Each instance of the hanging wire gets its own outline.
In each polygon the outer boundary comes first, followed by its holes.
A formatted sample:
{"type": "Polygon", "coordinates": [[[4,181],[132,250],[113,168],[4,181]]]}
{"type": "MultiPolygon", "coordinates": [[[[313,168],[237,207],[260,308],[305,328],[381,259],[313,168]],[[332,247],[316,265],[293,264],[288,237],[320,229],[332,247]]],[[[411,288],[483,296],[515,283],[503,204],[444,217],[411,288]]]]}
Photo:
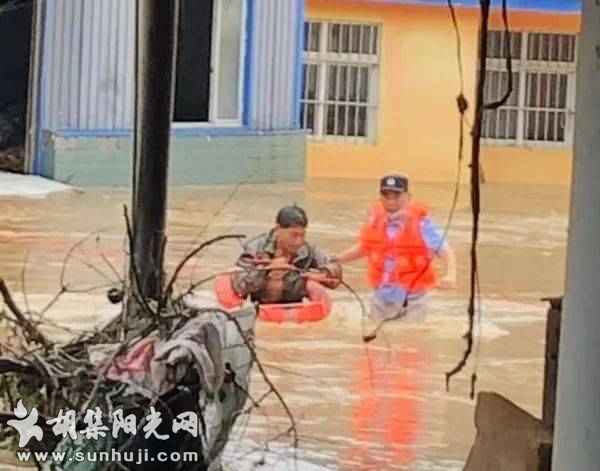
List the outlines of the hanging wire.
{"type": "Polygon", "coordinates": [[[463,95],[464,89],[464,74],[463,70],[462,49],[462,40],[454,6],[451,0],[447,0],[448,7],[451,17],[456,38],[456,47],[457,57],[458,69],[460,84],[460,95],[463,95]]]}
{"type": "MultiPolygon", "coordinates": [[[[488,104],[484,103],[482,107],[486,110],[494,110],[506,104],[513,90],[512,58],[512,42],[508,19],[508,13],[507,0],[503,0],[502,5],[502,14],[504,29],[504,42],[506,53],[506,63],[508,78],[507,88],[502,98],[499,100],[488,104]]],[[[486,28],[486,53],[487,51],[487,34],[488,30],[486,28]]],[[[486,58],[480,56],[480,61],[485,62],[486,58]]]]}
{"type": "MultiPolygon", "coordinates": [[[[454,368],[446,373],[446,386],[448,391],[451,378],[460,372],[466,365],[473,350],[474,338],[474,324],[476,312],[481,325],[481,296],[478,266],[478,247],[479,224],[481,197],[480,188],[480,148],[481,132],[484,110],[491,110],[496,109],[505,104],[512,92],[512,62],[510,32],[508,22],[508,15],[507,0],[502,1],[502,14],[505,30],[505,44],[507,52],[507,67],[509,75],[508,85],[504,95],[500,100],[489,104],[485,103],[486,66],[489,26],[490,0],[480,0],[480,9],[481,13],[479,49],[479,72],[477,81],[475,117],[472,134],[471,190],[471,200],[473,223],[471,242],[471,251],[470,290],[468,312],[469,327],[464,337],[467,345],[462,357],[454,368]]],[[[477,342],[476,357],[476,367],[471,376],[471,384],[470,397],[474,398],[476,385],[480,338],[477,342]]]]}

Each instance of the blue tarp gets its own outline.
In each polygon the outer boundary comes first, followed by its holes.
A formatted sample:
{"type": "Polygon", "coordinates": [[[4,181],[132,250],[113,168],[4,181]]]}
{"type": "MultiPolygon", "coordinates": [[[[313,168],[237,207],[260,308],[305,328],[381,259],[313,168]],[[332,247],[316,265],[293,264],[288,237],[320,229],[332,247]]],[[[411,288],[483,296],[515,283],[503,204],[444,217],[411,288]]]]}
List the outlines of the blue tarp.
{"type": "MultiPolygon", "coordinates": [[[[508,0],[508,5],[511,10],[525,10],[551,12],[570,13],[579,13],[581,10],[581,0],[508,0]]],[[[401,4],[443,6],[447,6],[447,0],[367,0],[376,3],[401,4]]],[[[453,4],[458,7],[479,7],[479,0],[453,0],[453,4]]],[[[502,6],[502,0],[492,0],[492,5],[497,8],[502,6]]]]}

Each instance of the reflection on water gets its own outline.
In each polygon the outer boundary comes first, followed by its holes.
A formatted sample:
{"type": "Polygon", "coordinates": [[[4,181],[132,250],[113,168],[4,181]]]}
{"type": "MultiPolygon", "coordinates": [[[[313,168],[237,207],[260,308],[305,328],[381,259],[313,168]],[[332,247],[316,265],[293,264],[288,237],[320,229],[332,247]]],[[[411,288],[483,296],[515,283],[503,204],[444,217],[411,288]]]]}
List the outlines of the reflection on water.
{"type": "Polygon", "coordinates": [[[421,428],[421,405],[418,399],[421,393],[422,385],[420,380],[427,367],[424,358],[425,353],[421,350],[396,352],[391,350],[377,350],[360,358],[354,372],[356,376],[354,390],[357,397],[352,409],[352,436],[361,444],[350,451],[348,461],[352,470],[379,470],[392,463],[396,466],[406,466],[415,460],[415,449],[421,428]],[[383,447],[383,453],[373,453],[372,442],[383,447]]]}
{"type": "MultiPolygon", "coordinates": [[[[366,346],[361,341],[364,329],[359,306],[343,288],[335,292],[335,308],[329,319],[311,326],[280,326],[260,324],[257,333],[258,354],[295,414],[299,436],[299,449],[294,453],[284,432],[290,427],[284,412],[273,396],[249,417],[242,417],[234,435],[236,439],[228,451],[229,461],[236,456],[237,469],[294,469],[291,463],[296,453],[301,471],[336,469],[345,471],[372,470],[460,470],[474,437],[473,404],[468,397],[471,371],[478,367],[478,390],[496,390],[534,414],[540,415],[542,389],[545,306],[538,299],[562,293],[567,219],[568,189],[549,186],[532,187],[484,185],[480,256],[483,314],[479,354],[453,382],[449,393],[445,391],[444,373],[453,367],[464,351],[469,263],[470,219],[467,190],[463,190],[448,236],[458,255],[459,289],[434,292],[425,321],[416,325],[398,322],[385,327],[375,342],[366,346]]],[[[52,322],[74,330],[87,328],[115,311],[105,302],[106,287],[119,282],[125,267],[125,248],[122,204],[130,202],[127,192],[98,189],[80,193],[54,194],[43,200],[0,199],[0,273],[17,293],[25,292],[31,309],[41,309],[59,289],[61,274],[65,285],[80,292],[65,295],[47,315],[52,322]],[[71,247],[87,235],[88,239],[64,262],[71,247]]],[[[183,188],[170,190],[167,270],[172,271],[176,263],[199,241],[224,233],[256,234],[269,228],[279,206],[295,202],[306,207],[310,218],[309,239],[334,253],[350,245],[376,191],[374,182],[315,181],[304,185],[247,185],[228,200],[232,187],[183,188]]],[[[240,247],[233,241],[210,248],[183,272],[178,288],[184,289],[190,282],[227,268],[240,247]]],[[[444,225],[454,190],[450,185],[414,185],[413,193],[430,206],[435,220],[444,225]]],[[[346,279],[365,297],[364,266],[360,262],[345,269],[346,279]]],[[[256,373],[251,391],[258,398],[267,388],[256,373]]],[[[69,335],[63,328],[55,325],[54,334],[69,335]]],[[[18,293],[17,300],[24,305],[24,297],[18,293]]]]}

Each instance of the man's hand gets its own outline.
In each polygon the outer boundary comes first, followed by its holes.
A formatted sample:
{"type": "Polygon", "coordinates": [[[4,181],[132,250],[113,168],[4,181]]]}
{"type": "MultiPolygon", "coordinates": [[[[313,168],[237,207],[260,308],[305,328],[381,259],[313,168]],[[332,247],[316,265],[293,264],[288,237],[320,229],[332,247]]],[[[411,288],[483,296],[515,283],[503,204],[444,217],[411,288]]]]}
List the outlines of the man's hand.
{"type": "Polygon", "coordinates": [[[438,288],[443,289],[449,290],[456,289],[456,279],[453,277],[444,277],[439,282],[438,288]]]}
{"type": "Polygon", "coordinates": [[[306,272],[308,273],[303,273],[302,276],[307,279],[313,281],[320,283],[324,283],[333,281],[334,279],[331,278],[328,273],[324,272],[306,272]]]}
{"type": "Polygon", "coordinates": [[[291,271],[298,271],[297,267],[289,263],[286,257],[277,257],[270,260],[270,263],[266,264],[264,268],[270,271],[284,271],[282,272],[291,271]]]}
{"type": "Polygon", "coordinates": [[[316,272],[312,272],[304,273],[303,276],[308,279],[317,282],[330,289],[336,289],[340,285],[342,278],[342,270],[341,266],[337,263],[330,263],[324,267],[323,271],[316,272]]]}
{"type": "Polygon", "coordinates": [[[444,289],[455,289],[456,287],[457,273],[456,258],[453,250],[447,245],[442,251],[439,256],[443,259],[446,264],[446,269],[445,276],[440,280],[439,284],[439,288],[444,289]]]}
{"type": "Polygon", "coordinates": [[[254,257],[254,258],[246,260],[247,263],[251,263],[255,267],[260,270],[267,271],[293,271],[298,269],[296,267],[288,263],[287,259],[284,257],[267,258],[263,257],[254,257]]]}

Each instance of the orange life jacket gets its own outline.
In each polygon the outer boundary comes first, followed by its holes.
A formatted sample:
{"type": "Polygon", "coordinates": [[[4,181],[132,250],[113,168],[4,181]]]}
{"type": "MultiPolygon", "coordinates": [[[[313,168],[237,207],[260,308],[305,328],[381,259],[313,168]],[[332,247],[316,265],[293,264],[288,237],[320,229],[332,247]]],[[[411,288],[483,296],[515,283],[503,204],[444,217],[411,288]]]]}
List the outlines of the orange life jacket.
{"type": "Polygon", "coordinates": [[[392,284],[398,284],[410,293],[423,292],[432,289],[437,284],[437,277],[432,265],[432,255],[421,234],[420,223],[427,214],[427,209],[415,203],[410,203],[404,215],[401,228],[391,241],[386,234],[388,214],[385,210],[382,203],[378,202],[371,212],[369,220],[361,229],[360,238],[361,247],[368,259],[368,280],[373,287],[377,288],[383,280],[385,259],[391,256],[395,261],[394,268],[389,278],[388,282],[392,284]]]}

